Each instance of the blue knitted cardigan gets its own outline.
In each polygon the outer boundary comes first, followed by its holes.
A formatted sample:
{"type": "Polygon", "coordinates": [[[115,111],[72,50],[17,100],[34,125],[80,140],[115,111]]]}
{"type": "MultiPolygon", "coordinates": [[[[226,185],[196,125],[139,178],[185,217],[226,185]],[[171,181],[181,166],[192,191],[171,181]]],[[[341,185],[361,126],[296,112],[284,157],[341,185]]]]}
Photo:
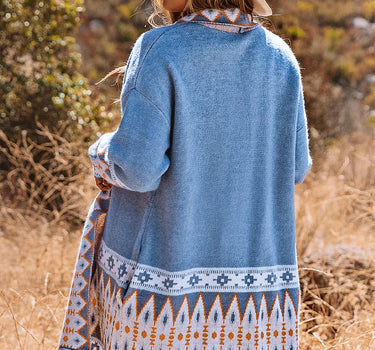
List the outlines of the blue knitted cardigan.
{"type": "Polygon", "coordinates": [[[300,297],[295,231],[294,186],[302,182],[312,165],[300,67],[291,49],[282,39],[251,19],[249,15],[235,8],[224,10],[204,10],[184,17],[172,24],[149,30],[138,37],[128,60],[121,93],[122,119],[117,130],[102,135],[89,149],[95,176],[112,183],[111,191],[99,193],[89,210],[79,249],[60,341],[59,349],[275,349],[298,349],[300,297]]]}

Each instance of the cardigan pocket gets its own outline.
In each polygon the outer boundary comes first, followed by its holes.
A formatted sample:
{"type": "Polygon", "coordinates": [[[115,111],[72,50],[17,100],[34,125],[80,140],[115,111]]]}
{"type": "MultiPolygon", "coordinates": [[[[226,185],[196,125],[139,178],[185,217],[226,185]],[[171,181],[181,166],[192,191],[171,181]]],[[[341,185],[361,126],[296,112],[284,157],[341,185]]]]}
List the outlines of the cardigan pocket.
{"type": "MultiPolygon", "coordinates": [[[[141,250],[150,216],[155,203],[156,191],[150,191],[148,195],[148,200],[145,204],[143,217],[138,230],[131,244],[131,248],[129,252],[126,256],[120,254],[106,245],[105,239],[103,240],[100,236],[100,241],[96,244],[99,246],[97,254],[98,258],[98,264],[105,272],[111,276],[122,289],[121,291],[122,297],[126,296],[130,287],[131,287],[133,278],[136,273],[141,250]]],[[[123,238],[124,244],[128,244],[126,234],[123,238]]],[[[103,217],[106,221],[108,217],[103,217]]],[[[105,221],[103,225],[105,228],[105,221]]]]}
{"type": "Polygon", "coordinates": [[[152,210],[154,207],[157,191],[157,190],[150,192],[150,198],[148,203],[145,209],[145,213],[143,219],[143,221],[136,238],[133,247],[130,259],[127,259],[129,264],[131,264],[131,272],[127,275],[127,279],[126,284],[121,284],[122,290],[122,298],[125,299],[128,295],[128,290],[133,287],[132,282],[138,268],[139,259],[146,234],[146,230],[148,226],[149,219],[151,215],[152,210]]]}
{"type": "Polygon", "coordinates": [[[151,192],[151,196],[148,204],[146,208],[145,213],[142,224],[136,239],[134,245],[131,257],[131,259],[138,263],[139,258],[142,247],[144,240],[145,233],[147,226],[152,210],[154,206],[157,190],[155,190],[151,192]]]}

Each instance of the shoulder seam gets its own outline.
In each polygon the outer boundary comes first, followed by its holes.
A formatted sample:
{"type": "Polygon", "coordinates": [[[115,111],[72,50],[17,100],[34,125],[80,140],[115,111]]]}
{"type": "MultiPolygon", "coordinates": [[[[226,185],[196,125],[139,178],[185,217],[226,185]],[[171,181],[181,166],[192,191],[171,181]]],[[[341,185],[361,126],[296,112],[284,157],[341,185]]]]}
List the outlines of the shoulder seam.
{"type": "MultiPolygon", "coordinates": [[[[140,63],[138,67],[138,70],[135,77],[134,82],[134,88],[136,88],[137,84],[138,74],[139,76],[140,70],[141,70],[143,66],[143,62],[144,62],[147,56],[151,49],[154,45],[160,38],[162,36],[170,29],[165,29],[160,35],[156,37],[147,50],[143,57],[141,62],[140,63]]],[[[143,35],[147,33],[148,32],[144,32],[143,35]]]]}
{"type": "MultiPolygon", "coordinates": [[[[130,87],[129,91],[133,89],[136,91],[158,110],[164,120],[164,122],[168,125],[169,129],[171,126],[169,120],[165,115],[161,108],[156,105],[152,100],[139,90],[137,89],[137,85],[138,77],[142,68],[143,68],[143,64],[148,54],[157,41],[168,31],[172,29],[172,24],[169,28],[165,27],[166,29],[154,39],[145,53],[142,58],[137,68],[137,71],[135,75],[134,81],[131,88],[130,87]]],[[[146,31],[143,35],[147,33],[146,31]]]]}
{"type": "Polygon", "coordinates": [[[135,87],[134,87],[128,91],[134,90],[140,94],[142,96],[153,106],[157,109],[162,116],[162,118],[164,121],[168,126],[170,129],[170,124],[167,118],[161,109],[151,100],[145,94],[140,91],[135,87]]]}

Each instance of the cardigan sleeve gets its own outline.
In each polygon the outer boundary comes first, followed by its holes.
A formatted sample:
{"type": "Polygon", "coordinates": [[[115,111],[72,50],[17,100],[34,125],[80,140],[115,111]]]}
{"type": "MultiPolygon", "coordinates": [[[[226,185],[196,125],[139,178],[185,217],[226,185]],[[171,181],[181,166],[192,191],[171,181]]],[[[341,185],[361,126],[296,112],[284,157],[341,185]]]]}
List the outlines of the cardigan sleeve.
{"type": "Polygon", "coordinates": [[[169,167],[170,162],[167,152],[169,147],[170,129],[168,121],[158,107],[148,98],[134,87],[128,91],[123,90],[121,94],[122,112],[121,123],[116,131],[104,134],[89,148],[89,155],[92,162],[95,177],[104,179],[115,186],[138,192],[145,192],[155,190],[158,186],[162,176],[169,167]]]}
{"type": "Polygon", "coordinates": [[[159,45],[155,45],[164,32],[154,31],[148,31],[139,36],[134,45],[127,62],[120,97],[122,118],[119,126],[116,131],[104,134],[90,147],[88,152],[92,162],[95,178],[103,178],[113,185],[133,191],[144,192],[155,190],[161,181],[161,176],[168,170],[170,162],[168,154],[170,144],[172,105],[172,89],[168,63],[159,45]]]}
{"type": "Polygon", "coordinates": [[[308,172],[312,166],[312,160],[309,148],[309,139],[307,118],[305,108],[304,97],[302,83],[300,80],[299,96],[298,99],[298,106],[297,125],[296,129],[295,162],[295,185],[303,182],[308,172]]]}

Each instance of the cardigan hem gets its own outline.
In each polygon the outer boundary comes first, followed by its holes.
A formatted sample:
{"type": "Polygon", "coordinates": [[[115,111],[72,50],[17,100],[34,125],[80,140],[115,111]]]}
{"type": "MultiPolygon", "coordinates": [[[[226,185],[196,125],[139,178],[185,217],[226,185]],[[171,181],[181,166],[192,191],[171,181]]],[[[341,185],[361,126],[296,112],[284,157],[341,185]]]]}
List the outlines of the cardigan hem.
{"type": "Polygon", "coordinates": [[[129,286],[135,289],[141,289],[166,295],[182,295],[187,293],[202,292],[244,292],[246,293],[264,291],[276,291],[282,289],[299,288],[298,265],[280,265],[256,267],[241,267],[237,268],[225,267],[201,267],[178,271],[169,271],[139,263],[134,260],[123,257],[108,247],[103,240],[99,248],[99,257],[98,262],[99,266],[115,279],[118,285],[125,287],[129,286]]]}

